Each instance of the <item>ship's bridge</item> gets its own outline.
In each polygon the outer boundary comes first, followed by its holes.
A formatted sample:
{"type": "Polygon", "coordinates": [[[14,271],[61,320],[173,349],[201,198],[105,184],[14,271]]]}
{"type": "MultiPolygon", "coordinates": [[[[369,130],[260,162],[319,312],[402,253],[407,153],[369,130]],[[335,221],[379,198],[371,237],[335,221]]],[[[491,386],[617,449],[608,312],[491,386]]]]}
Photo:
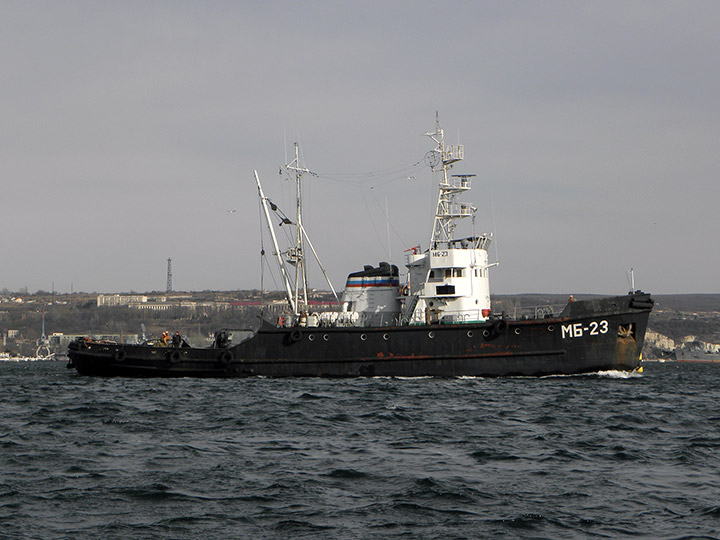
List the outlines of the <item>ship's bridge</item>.
{"type": "Polygon", "coordinates": [[[492,239],[490,234],[485,234],[478,236],[450,240],[448,243],[450,248],[455,249],[482,249],[487,250],[492,240],[492,239]]]}
{"type": "Polygon", "coordinates": [[[489,267],[487,249],[491,241],[491,234],[455,239],[445,242],[421,254],[415,250],[408,254],[409,286],[410,294],[416,295],[416,301],[406,301],[406,315],[411,324],[417,324],[439,322],[465,322],[486,320],[490,307],[488,271],[489,267]]]}

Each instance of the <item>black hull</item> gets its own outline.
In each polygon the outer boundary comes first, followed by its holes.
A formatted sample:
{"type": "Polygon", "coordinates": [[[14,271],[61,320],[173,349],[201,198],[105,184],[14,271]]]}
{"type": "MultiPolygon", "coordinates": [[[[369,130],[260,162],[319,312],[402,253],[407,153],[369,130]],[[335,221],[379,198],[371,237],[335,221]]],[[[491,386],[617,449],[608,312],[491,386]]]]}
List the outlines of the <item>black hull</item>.
{"type": "Polygon", "coordinates": [[[648,294],[637,293],[625,296],[570,302],[558,317],[523,321],[499,320],[473,324],[431,325],[362,328],[276,328],[265,324],[249,340],[229,348],[173,348],[77,341],[69,346],[69,365],[83,375],[140,377],[344,377],[379,376],[409,377],[510,376],[541,376],[561,374],[576,374],[608,370],[632,370],[638,367],[649,315],[653,302],[648,294]]]}

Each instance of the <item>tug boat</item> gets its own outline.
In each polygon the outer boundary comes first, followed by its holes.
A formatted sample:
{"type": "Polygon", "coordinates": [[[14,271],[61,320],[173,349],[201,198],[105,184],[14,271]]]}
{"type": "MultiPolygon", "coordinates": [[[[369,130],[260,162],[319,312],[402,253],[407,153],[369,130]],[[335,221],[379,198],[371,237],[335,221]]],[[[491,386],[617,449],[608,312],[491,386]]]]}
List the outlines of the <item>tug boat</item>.
{"type": "Polygon", "coordinates": [[[191,347],[184,342],[175,348],[146,344],[132,345],[77,339],[68,346],[69,365],[82,375],[144,377],[462,377],[537,376],[578,374],[610,370],[638,370],[649,315],[655,302],[649,294],[634,289],[625,295],[569,301],[560,312],[542,312],[536,317],[510,318],[491,309],[489,270],[498,263],[489,263],[488,251],[492,234],[474,234],[455,237],[456,228],[462,220],[475,219],[476,207],[459,199],[471,189],[473,174],[450,175],[451,168],[464,157],[463,145],[445,147],[444,134],[436,117],[435,131],[426,133],[437,145],[424,159],[439,178],[437,202],[432,232],[427,249],[416,246],[406,251],[406,273],[402,279],[397,266],[384,261],[349,274],[342,297],[337,296],[323,268],[328,285],[338,300],[339,310],[321,313],[308,312],[306,269],[306,253],[318,257],[302,224],[301,177],[309,171],[300,166],[296,144],[294,161],[284,167],[295,176],[297,209],[294,223],[265,195],[256,171],[255,180],[287,296],[288,312],[272,321],[262,318],[259,328],[218,331],[211,347],[191,347]],[[282,251],[279,247],[270,212],[279,217],[282,224],[295,228],[295,246],[282,251]]]}

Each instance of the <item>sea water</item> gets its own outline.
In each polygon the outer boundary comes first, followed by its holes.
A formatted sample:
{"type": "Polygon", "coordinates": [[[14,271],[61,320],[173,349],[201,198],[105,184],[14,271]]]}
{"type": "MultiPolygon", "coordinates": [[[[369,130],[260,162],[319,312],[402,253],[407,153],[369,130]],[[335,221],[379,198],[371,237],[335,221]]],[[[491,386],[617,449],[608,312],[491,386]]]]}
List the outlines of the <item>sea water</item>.
{"type": "Polygon", "coordinates": [[[644,374],[627,375],[615,372],[569,377],[481,379],[235,379],[231,380],[87,378],[66,369],[62,362],[0,362],[0,537],[4,539],[281,539],[641,538],[656,539],[720,538],[720,365],[646,364],[644,374]]]}

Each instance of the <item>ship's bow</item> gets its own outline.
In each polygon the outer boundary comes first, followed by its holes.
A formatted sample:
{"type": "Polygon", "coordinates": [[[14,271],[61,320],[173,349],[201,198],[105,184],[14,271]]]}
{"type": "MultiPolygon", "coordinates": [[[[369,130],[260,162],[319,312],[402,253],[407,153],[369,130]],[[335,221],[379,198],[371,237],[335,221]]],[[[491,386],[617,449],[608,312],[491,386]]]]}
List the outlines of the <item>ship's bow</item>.
{"type": "Polygon", "coordinates": [[[577,328],[571,328],[567,331],[574,336],[578,328],[582,334],[589,328],[591,333],[595,327],[599,333],[606,329],[610,342],[603,340],[603,346],[595,348],[589,347],[587,351],[587,361],[601,369],[633,370],[640,365],[641,355],[650,314],[654,305],[654,301],[650,294],[636,291],[623,296],[600,298],[569,302],[562,315],[576,322],[577,328]]]}

